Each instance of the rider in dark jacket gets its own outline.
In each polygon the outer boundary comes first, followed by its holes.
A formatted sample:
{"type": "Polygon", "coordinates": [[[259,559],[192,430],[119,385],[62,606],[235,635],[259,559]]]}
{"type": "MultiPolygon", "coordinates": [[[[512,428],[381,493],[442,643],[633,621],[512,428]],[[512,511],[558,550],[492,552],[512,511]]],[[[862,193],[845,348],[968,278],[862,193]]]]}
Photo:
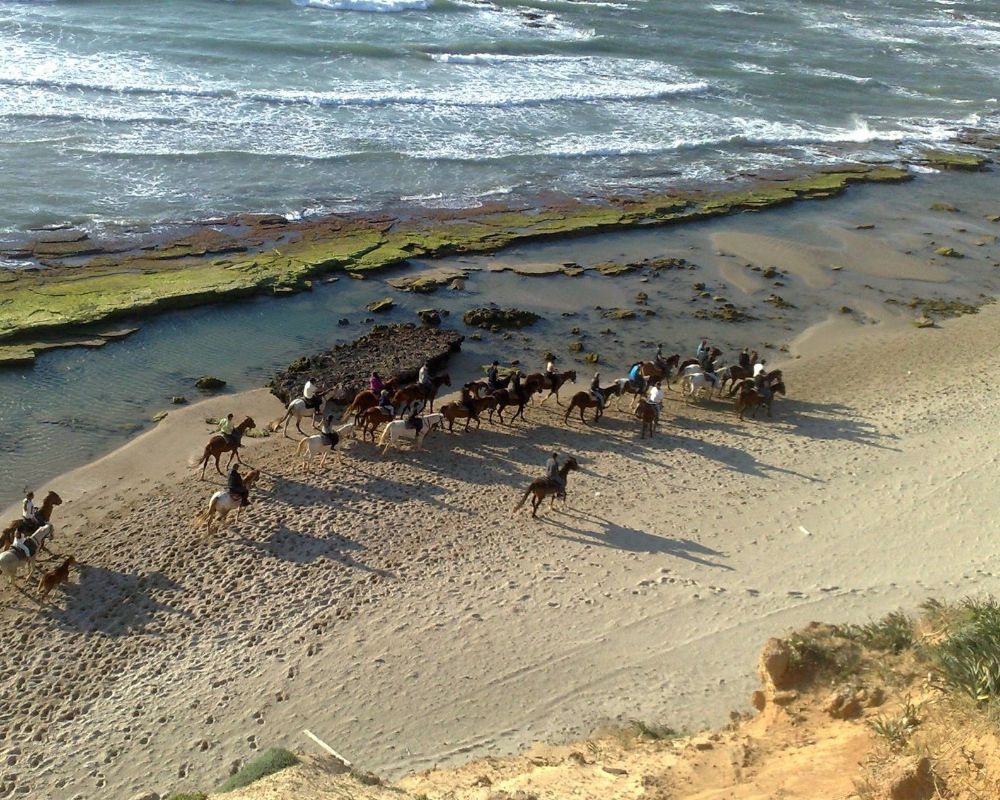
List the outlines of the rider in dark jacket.
{"type": "Polygon", "coordinates": [[[487,383],[490,390],[495,390],[499,388],[498,367],[498,363],[495,359],[487,371],[487,383]]]}
{"type": "Polygon", "coordinates": [[[244,483],[236,464],[233,464],[229,472],[227,482],[227,488],[230,494],[241,498],[241,506],[245,506],[249,505],[249,492],[244,483]]]}

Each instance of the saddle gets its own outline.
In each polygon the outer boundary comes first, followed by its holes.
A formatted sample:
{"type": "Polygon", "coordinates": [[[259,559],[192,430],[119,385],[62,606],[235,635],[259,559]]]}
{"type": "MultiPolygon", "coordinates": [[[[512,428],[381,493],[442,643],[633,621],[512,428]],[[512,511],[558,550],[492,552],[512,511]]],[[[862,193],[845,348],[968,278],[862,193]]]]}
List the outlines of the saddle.
{"type": "Polygon", "coordinates": [[[332,432],[330,433],[324,433],[320,435],[322,435],[324,444],[328,446],[332,449],[335,448],[339,441],[339,437],[337,433],[332,432]]]}
{"type": "Polygon", "coordinates": [[[411,418],[413,420],[407,420],[405,427],[415,431],[416,434],[419,435],[423,427],[423,421],[419,416],[411,418]]]}
{"type": "Polygon", "coordinates": [[[28,560],[34,557],[39,548],[39,544],[32,538],[24,538],[14,542],[10,548],[15,554],[20,561],[28,560]]]}
{"type": "Polygon", "coordinates": [[[322,401],[322,397],[317,393],[313,398],[303,398],[304,402],[306,408],[312,410],[318,410],[320,407],[322,401]]]}

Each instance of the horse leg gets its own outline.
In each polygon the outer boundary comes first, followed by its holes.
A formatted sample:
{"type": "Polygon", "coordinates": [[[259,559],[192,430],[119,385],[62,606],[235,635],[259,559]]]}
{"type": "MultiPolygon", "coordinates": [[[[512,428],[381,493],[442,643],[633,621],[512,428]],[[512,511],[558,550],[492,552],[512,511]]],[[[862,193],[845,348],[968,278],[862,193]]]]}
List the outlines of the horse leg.
{"type": "Polygon", "coordinates": [[[215,461],[215,465],[217,472],[221,475],[223,474],[219,463],[221,453],[214,454],[215,461]]]}
{"type": "Polygon", "coordinates": [[[325,463],[329,450],[325,450],[320,460],[319,465],[321,471],[324,467],[325,463]]]}
{"type": "Polygon", "coordinates": [[[537,511],[544,496],[536,492],[537,493],[533,493],[532,502],[532,517],[535,518],[537,517],[537,511]]]}

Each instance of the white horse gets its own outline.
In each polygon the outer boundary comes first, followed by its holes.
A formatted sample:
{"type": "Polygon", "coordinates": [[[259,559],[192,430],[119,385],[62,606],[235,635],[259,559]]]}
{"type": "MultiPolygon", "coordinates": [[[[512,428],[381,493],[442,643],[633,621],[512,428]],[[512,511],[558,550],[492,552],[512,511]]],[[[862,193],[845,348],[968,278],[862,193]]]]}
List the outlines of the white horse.
{"type": "Polygon", "coordinates": [[[283,435],[287,436],[287,426],[294,416],[296,428],[300,434],[306,435],[300,426],[302,419],[312,415],[313,428],[318,428],[320,421],[333,411],[330,407],[331,401],[327,400],[322,402],[320,407],[316,409],[310,409],[306,407],[304,398],[299,397],[288,404],[284,416],[272,423],[270,428],[273,432],[283,425],[283,435]]]}
{"type": "MultiPolygon", "coordinates": [[[[220,526],[226,522],[228,516],[232,511],[236,510],[235,522],[238,523],[241,507],[241,498],[235,497],[226,489],[215,492],[211,497],[206,511],[198,515],[193,522],[194,526],[205,525],[207,529],[206,533],[211,533],[213,523],[217,517],[220,526]]],[[[243,479],[245,487],[249,491],[260,477],[259,470],[253,469],[246,474],[243,479]]]]}
{"type": "Polygon", "coordinates": [[[309,472],[309,465],[311,461],[318,453],[322,453],[319,464],[321,470],[330,451],[336,448],[345,433],[355,431],[355,424],[352,422],[333,428],[332,434],[334,439],[333,447],[325,443],[323,434],[308,436],[300,440],[296,452],[299,457],[303,459],[303,469],[309,472]]]}
{"type": "Polygon", "coordinates": [[[377,444],[380,446],[384,445],[383,454],[387,452],[393,440],[406,439],[413,440],[415,449],[419,449],[421,443],[429,434],[433,430],[442,426],[444,416],[440,413],[433,413],[420,416],[422,424],[419,434],[411,428],[406,427],[406,420],[398,420],[387,423],[383,429],[377,444]]]}
{"type": "Polygon", "coordinates": [[[682,394],[691,401],[695,402],[706,393],[710,399],[716,385],[712,381],[705,373],[699,371],[692,374],[685,374],[682,379],[682,394]]]}
{"type": "Polygon", "coordinates": [[[35,571],[35,558],[40,550],[45,539],[53,535],[53,527],[50,523],[46,523],[37,529],[32,536],[20,539],[15,539],[11,548],[0,555],[0,571],[13,583],[22,563],[27,562],[29,566],[29,576],[35,571]]]}

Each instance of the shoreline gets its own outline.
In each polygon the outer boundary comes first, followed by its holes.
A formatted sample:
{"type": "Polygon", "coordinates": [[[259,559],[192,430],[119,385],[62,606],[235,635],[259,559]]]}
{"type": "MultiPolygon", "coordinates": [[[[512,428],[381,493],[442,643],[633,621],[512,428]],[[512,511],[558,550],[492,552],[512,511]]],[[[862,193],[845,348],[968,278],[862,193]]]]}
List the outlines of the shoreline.
{"type": "MultiPolygon", "coordinates": [[[[547,205],[489,205],[476,209],[412,211],[411,215],[340,215],[294,222],[272,215],[240,215],[219,228],[204,226],[178,239],[97,244],[75,231],[52,231],[18,252],[39,262],[43,270],[6,271],[0,284],[0,300],[6,311],[0,330],[0,365],[25,365],[49,348],[87,344],[98,346],[108,337],[97,327],[116,320],[264,294],[280,295],[310,290],[314,280],[333,272],[363,275],[420,258],[438,259],[459,254],[492,253],[516,245],[659,225],[679,225],[748,210],[762,210],[800,200],[828,198],[843,193],[851,184],[907,181],[915,176],[904,167],[854,164],[798,175],[790,174],[743,180],[737,188],[710,187],[649,195],[583,201],[571,198],[550,198],[547,205]]],[[[943,169],[980,170],[989,162],[985,156],[960,156],[933,162],[943,169]]]]}

